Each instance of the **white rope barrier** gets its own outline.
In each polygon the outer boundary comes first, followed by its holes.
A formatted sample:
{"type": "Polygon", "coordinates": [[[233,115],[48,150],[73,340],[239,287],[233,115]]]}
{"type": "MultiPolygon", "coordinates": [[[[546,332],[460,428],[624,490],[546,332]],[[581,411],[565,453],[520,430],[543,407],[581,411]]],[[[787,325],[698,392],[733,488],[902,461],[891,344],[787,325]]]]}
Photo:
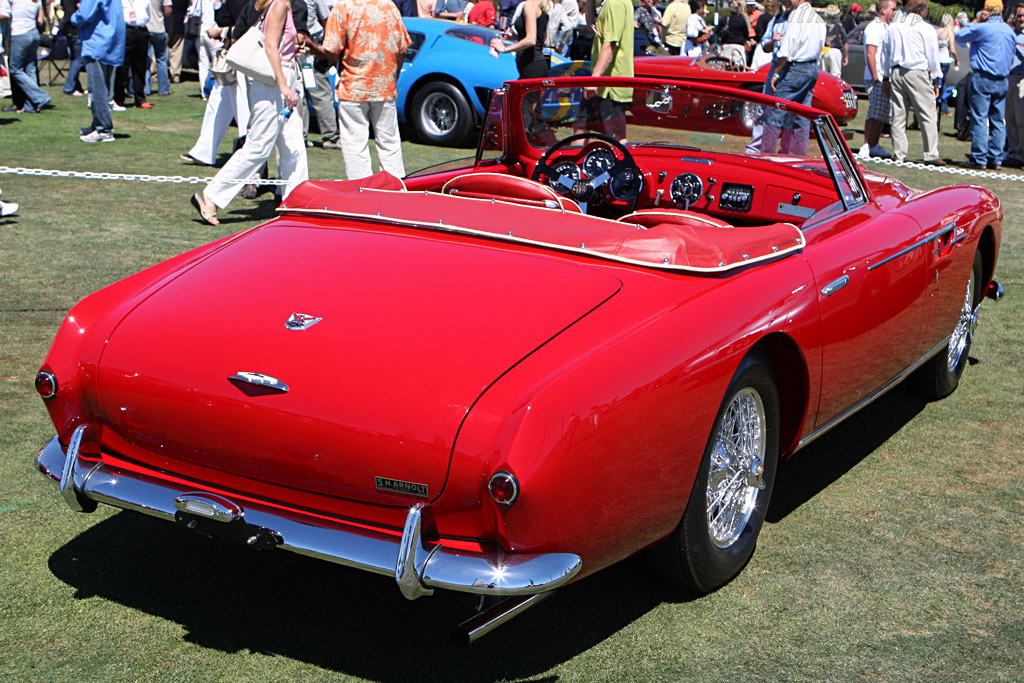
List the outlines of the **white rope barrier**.
{"type": "MultiPolygon", "coordinates": [[[[214,177],[180,176],[97,172],[67,171],[63,170],[0,166],[0,174],[9,174],[25,176],[72,178],[95,180],[147,182],[183,184],[207,184],[214,181],[214,177]]],[[[242,179],[218,179],[217,183],[235,183],[283,186],[289,182],[283,179],[265,179],[257,177],[242,179]]]]}
{"type": "MultiPolygon", "coordinates": [[[[76,171],[0,166],[0,174],[9,174],[25,176],[72,178],[95,180],[149,182],[198,185],[211,183],[215,177],[181,176],[76,171]]],[[[900,162],[895,160],[855,155],[855,159],[860,162],[968,177],[1017,182],[1024,182],[1024,174],[1018,174],[965,168],[951,165],[941,166],[915,162],[900,162]]],[[[243,179],[219,179],[217,183],[252,183],[262,185],[285,186],[289,181],[282,179],[263,179],[254,177],[243,179]]]]}
{"type": "Polygon", "coordinates": [[[973,169],[950,165],[940,166],[916,162],[899,161],[874,157],[866,157],[855,154],[854,159],[860,162],[899,167],[932,172],[971,177],[1020,182],[1024,181],[1024,174],[1014,174],[993,171],[973,169]]]}

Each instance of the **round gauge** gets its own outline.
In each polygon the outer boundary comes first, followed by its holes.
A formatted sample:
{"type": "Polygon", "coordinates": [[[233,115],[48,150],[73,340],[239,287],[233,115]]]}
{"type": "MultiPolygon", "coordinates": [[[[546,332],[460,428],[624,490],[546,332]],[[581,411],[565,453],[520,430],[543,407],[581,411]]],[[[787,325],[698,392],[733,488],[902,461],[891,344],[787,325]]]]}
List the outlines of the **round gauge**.
{"type": "Polygon", "coordinates": [[[583,171],[589,179],[595,179],[603,173],[611,169],[616,163],[616,159],[611,149],[607,147],[598,147],[589,152],[583,160],[582,165],[583,171]]]}
{"type": "Polygon", "coordinates": [[[566,177],[575,182],[581,178],[581,173],[579,167],[573,162],[567,159],[565,159],[553,165],[552,169],[555,173],[554,177],[549,178],[548,182],[551,187],[561,192],[567,192],[571,191],[571,186],[567,187],[557,182],[558,178],[566,177]]]}
{"type": "Polygon", "coordinates": [[[633,167],[626,167],[614,176],[608,186],[610,194],[617,200],[622,201],[632,201],[635,196],[639,193],[643,183],[642,178],[633,167]]]}
{"type": "Polygon", "coordinates": [[[674,203],[681,205],[688,205],[697,201],[703,192],[703,183],[698,175],[691,173],[685,173],[676,177],[673,181],[670,188],[670,195],[674,203]]]}

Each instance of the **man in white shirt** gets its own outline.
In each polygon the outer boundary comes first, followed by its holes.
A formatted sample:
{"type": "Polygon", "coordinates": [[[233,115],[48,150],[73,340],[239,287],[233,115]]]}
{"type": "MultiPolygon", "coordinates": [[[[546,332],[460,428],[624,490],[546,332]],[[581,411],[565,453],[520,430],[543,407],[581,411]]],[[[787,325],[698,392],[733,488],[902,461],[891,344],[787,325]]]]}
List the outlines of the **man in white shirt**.
{"type": "Polygon", "coordinates": [[[891,104],[889,94],[883,87],[881,69],[881,46],[896,11],[896,0],[879,0],[876,4],[877,17],[866,26],[864,31],[865,59],[864,79],[869,98],[869,108],[864,130],[865,145],[859,150],[859,155],[863,157],[871,156],[890,159],[890,154],[880,146],[879,141],[885,124],[891,122],[891,104]]]}
{"type": "Polygon", "coordinates": [[[936,105],[937,87],[942,75],[938,57],[938,44],[936,30],[927,22],[928,0],[910,0],[901,19],[892,22],[882,44],[882,67],[883,87],[891,92],[892,112],[891,131],[894,155],[897,161],[904,161],[908,151],[907,125],[909,112],[912,107],[918,119],[923,140],[925,164],[945,165],[938,152],[938,130],[936,105]]]}
{"type": "Polygon", "coordinates": [[[115,79],[114,98],[115,104],[114,111],[123,110],[130,78],[132,83],[136,107],[143,109],[151,109],[153,105],[147,101],[145,90],[148,61],[149,36],[147,27],[150,10],[150,0],[122,0],[123,13],[125,24],[125,56],[123,64],[118,67],[115,79]]]}
{"type": "MultiPolygon", "coordinates": [[[[826,29],[824,21],[817,15],[808,0],[792,0],[785,32],[781,38],[776,55],[775,67],[769,82],[769,88],[775,96],[807,106],[811,104],[814,86],[818,76],[818,61],[825,45],[826,29]]],[[[776,109],[766,109],[763,121],[762,153],[771,154],[779,152],[796,156],[807,156],[810,128],[806,118],[776,109]],[[781,148],[776,149],[781,137],[781,148]]]]}
{"type": "Polygon", "coordinates": [[[689,5],[691,9],[691,13],[686,22],[686,39],[683,49],[684,56],[695,57],[701,57],[706,51],[708,47],[708,41],[713,32],[713,28],[708,27],[704,19],[707,9],[705,0],[689,0],[689,5]]]}

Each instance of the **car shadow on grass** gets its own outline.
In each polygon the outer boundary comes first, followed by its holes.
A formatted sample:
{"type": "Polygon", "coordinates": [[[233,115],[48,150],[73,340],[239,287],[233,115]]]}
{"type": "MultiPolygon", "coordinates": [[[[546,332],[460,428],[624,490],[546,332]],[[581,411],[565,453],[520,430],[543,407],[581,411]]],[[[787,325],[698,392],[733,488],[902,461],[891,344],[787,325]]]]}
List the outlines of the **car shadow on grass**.
{"type": "Polygon", "coordinates": [[[97,596],[181,625],[189,642],[228,653],[251,652],[283,656],[351,676],[396,683],[427,678],[450,681],[490,681],[537,676],[604,641],[665,601],[677,602],[670,589],[652,578],[642,558],[632,558],[562,590],[467,648],[454,645],[448,636],[452,628],[475,612],[475,597],[443,591],[411,602],[402,597],[393,580],[282,551],[250,549],[196,535],[172,524],[124,510],[96,524],[51,554],[48,565],[54,576],[76,589],[75,598],[83,600],[97,596]]]}
{"type": "Polygon", "coordinates": [[[927,401],[914,393],[912,388],[900,385],[810,444],[781,465],[765,520],[770,523],[779,522],[852,469],[902,428],[927,405],[927,401]]]}

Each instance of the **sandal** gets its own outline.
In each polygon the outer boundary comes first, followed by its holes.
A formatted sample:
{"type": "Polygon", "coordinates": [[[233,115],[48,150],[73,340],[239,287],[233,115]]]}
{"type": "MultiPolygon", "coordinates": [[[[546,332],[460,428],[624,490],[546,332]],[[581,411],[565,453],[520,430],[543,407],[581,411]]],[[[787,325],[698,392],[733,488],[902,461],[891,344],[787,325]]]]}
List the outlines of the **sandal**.
{"type": "Polygon", "coordinates": [[[196,193],[191,198],[191,203],[198,211],[203,221],[209,225],[216,226],[221,224],[217,217],[217,207],[208,201],[202,193],[196,193]]]}

